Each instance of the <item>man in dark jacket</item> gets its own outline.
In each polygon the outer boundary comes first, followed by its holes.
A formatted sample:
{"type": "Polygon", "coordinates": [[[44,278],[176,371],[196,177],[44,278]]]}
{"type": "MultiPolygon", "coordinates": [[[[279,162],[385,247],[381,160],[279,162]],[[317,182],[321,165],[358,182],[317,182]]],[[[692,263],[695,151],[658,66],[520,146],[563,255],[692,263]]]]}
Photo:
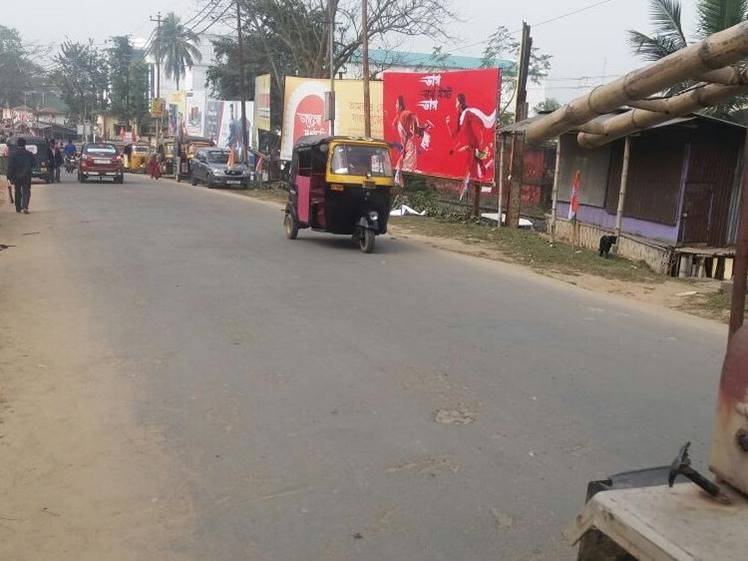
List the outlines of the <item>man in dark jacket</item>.
{"type": "Polygon", "coordinates": [[[28,214],[28,208],[30,200],[31,190],[32,171],[35,165],[35,156],[26,150],[26,140],[20,137],[17,142],[17,148],[13,150],[9,157],[7,167],[6,176],[9,182],[15,186],[15,198],[16,212],[21,213],[28,214]]]}
{"type": "Polygon", "coordinates": [[[54,140],[50,140],[46,150],[46,154],[48,174],[48,178],[50,183],[55,183],[55,157],[54,150],[55,142],[54,140]]]}
{"type": "Polygon", "coordinates": [[[54,168],[55,182],[60,183],[61,181],[61,169],[64,163],[64,158],[60,147],[56,143],[54,150],[54,168]]]}

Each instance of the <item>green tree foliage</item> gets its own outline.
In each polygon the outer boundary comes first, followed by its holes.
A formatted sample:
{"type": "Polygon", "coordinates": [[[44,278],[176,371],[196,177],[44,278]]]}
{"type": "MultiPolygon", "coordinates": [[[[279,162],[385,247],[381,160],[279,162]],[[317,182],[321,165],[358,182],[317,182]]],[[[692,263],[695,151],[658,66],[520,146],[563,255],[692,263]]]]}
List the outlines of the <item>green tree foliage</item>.
{"type": "MultiPolygon", "coordinates": [[[[648,61],[656,61],[690,45],[681,20],[681,4],[679,0],[650,0],[649,9],[653,33],[648,34],[634,30],[629,30],[627,40],[633,53],[648,61]]],[[[713,34],[738,24],[748,18],[748,0],[696,0],[697,15],[695,39],[700,40],[713,34]]],[[[742,96],[729,103],[718,106],[710,111],[726,118],[746,105],[746,96],[742,96]]],[[[671,95],[693,86],[693,82],[685,82],[669,89],[667,93],[671,95]]]]}
{"type": "Polygon", "coordinates": [[[42,69],[31,60],[30,53],[17,30],[0,25],[0,105],[17,106],[24,102],[24,91],[32,90],[40,83],[43,77],[42,69]]]}
{"type": "Polygon", "coordinates": [[[91,119],[108,108],[109,67],[106,54],[94,46],[93,42],[82,43],[68,41],[62,44],[60,51],[55,58],[55,68],[51,77],[53,81],[60,89],[63,99],[70,109],[72,118],[79,123],[91,119]]]}
{"type": "Polygon", "coordinates": [[[161,24],[159,33],[157,33],[152,45],[152,53],[161,59],[166,77],[175,79],[177,89],[179,89],[180,80],[185,74],[187,68],[192,68],[196,62],[201,62],[202,56],[197,46],[200,42],[200,38],[193,30],[182,24],[180,18],[173,12],[169,12],[161,24]]]}
{"type": "MultiPolygon", "coordinates": [[[[328,53],[329,48],[328,1],[312,0],[240,0],[245,44],[244,53],[247,82],[250,91],[256,74],[270,73],[272,77],[273,102],[279,109],[284,76],[327,77],[330,72],[328,53]]],[[[449,2],[444,0],[369,0],[368,40],[373,44],[395,38],[426,36],[436,39],[449,38],[444,26],[455,17],[449,9],[449,2]]],[[[360,0],[331,0],[335,22],[333,71],[337,72],[357,57],[362,44],[360,0]]],[[[217,93],[225,98],[236,98],[238,91],[238,48],[234,38],[224,38],[214,43],[218,64],[209,69],[208,81],[217,93]]],[[[280,115],[280,111],[273,111],[274,117],[280,115]]]]}
{"type": "MultiPolygon", "coordinates": [[[[519,60],[521,44],[516,34],[511,33],[506,26],[501,25],[489,38],[482,56],[481,66],[485,68],[495,67],[498,59],[519,60]]],[[[505,124],[513,121],[513,114],[508,110],[514,100],[517,84],[517,73],[516,68],[502,74],[501,96],[503,103],[501,114],[501,122],[505,124]]],[[[536,47],[531,48],[528,78],[530,83],[540,84],[550,71],[552,55],[543,53],[536,47]]]]}
{"type": "Polygon", "coordinates": [[[143,53],[134,47],[127,36],[116,36],[111,38],[112,47],[107,50],[107,58],[109,69],[109,88],[110,112],[123,120],[136,121],[143,117],[148,111],[148,67],[144,60],[143,53]]]}
{"type": "Polygon", "coordinates": [[[553,112],[561,107],[561,103],[554,98],[546,98],[545,100],[537,104],[533,108],[534,113],[542,113],[553,112]]]}
{"type": "MultiPolygon", "coordinates": [[[[656,61],[685,47],[689,44],[681,19],[682,10],[680,0],[650,0],[649,9],[653,33],[648,34],[634,30],[628,30],[628,42],[634,53],[649,61],[656,61]]],[[[748,15],[748,0],[697,0],[697,16],[695,38],[700,39],[733,26],[745,20],[748,15]]]]}

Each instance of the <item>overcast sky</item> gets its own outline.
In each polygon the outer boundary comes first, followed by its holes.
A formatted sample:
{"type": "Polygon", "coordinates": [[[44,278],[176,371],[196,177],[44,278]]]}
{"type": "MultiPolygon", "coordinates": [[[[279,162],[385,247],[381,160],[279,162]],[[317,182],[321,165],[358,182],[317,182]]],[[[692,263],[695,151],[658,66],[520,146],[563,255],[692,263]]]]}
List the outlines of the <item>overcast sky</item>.
{"type": "MultiPolygon", "coordinates": [[[[591,82],[576,78],[593,75],[592,84],[599,83],[601,74],[615,76],[642,64],[631,56],[625,43],[625,30],[631,28],[648,31],[648,0],[611,0],[606,3],[552,22],[533,26],[532,33],[535,45],[543,51],[554,55],[551,74],[547,83],[549,96],[565,100],[582,93],[591,82]]],[[[131,34],[135,37],[147,37],[153,27],[147,18],[160,10],[164,13],[174,10],[188,20],[195,13],[199,0],[77,0],[71,3],[58,0],[36,0],[26,3],[15,1],[1,0],[4,5],[0,11],[2,24],[18,28],[26,40],[44,44],[60,43],[67,37],[74,40],[92,38],[99,44],[112,35],[131,34]]],[[[453,4],[462,21],[454,23],[452,33],[463,39],[459,44],[442,46],[445,52],[480,56],[482,46],[473,44],[485,38],[499,25],[505,25],[513,30],[519,28],[523,19],[532,25],[595,4],[598,0],[454,0],[453,4]]],[[[694,0],[683,0],[685,28],[691,29],[694,18],[694,0]]],[[[432,44],[426,37],[405,44],[412,50],[430,51],[432,44]]]]}

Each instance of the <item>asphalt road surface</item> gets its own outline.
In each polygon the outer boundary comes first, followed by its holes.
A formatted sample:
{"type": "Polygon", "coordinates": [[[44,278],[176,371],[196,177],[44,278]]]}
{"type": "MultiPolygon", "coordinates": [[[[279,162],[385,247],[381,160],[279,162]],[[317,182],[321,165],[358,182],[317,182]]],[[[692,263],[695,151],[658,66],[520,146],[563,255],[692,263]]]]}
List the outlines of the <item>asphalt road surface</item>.
{"type": "MultiPolygon", "coordinates": [[[[67,550],[106,560],[121,517],[132,526],[160,509],[154,526],[128,543],[129,559],[153,559],[153,540],[163,540],[160,559],[305,561],[338,560],[476,561],[573,559],[574,552],[560,536],[582,506],[587,481],[621,471],[668,463],[685,440],[694,440],[693,455],[705,457],[726,330],[713,323],[596,294],[507,265],[441,251],[388,236],[379,239],[376,254],[364,255],[347,240],[302,230],[297,241],[285,240],[278,208],[236,195],[130,176],[124,185],[67,183],[34,187],[30,216],[15,215],[7,205],[0,213],[0,242],[14,246],[0,253],[3,325],[15,338],[0,354],[5,371],[36,372],[29,382],[58,377],[47,403],[79,390],[90,407],[67,407],[30,437],[62,424],[72,451],[86,443],[89,462],[68,451],[67,468],[59,462],[30,482],[57,492],[56,517],[29,514],[25,523],[1,520],[0,535],[33,560],[40,541],[72,530],[47,528],[86,510],[90,518],[69,526],[84,536],[67,550]],[[110,461],[91,486],[76,480],[107,456],[110,461]],[[93,532],[84,526],[106,522],[110,532],[93,532]],[[65,500],[66,476],[76,492],[65,500]],[[24,545],[18,535],[37,536],[24,545]]],[[[17,461],[32,470],[36,461],[29,448],[9,443],[19,456],[4,454],[3,469],[12,472],[17,461]]],[[[15,390],[21,408],[25,386],[16,379],[15,390]]],[[[28,422],[42,413],[29,404],[28,422]]],[[[15,413],[5,410],[1,415],[11,423],[15,413]]]]}

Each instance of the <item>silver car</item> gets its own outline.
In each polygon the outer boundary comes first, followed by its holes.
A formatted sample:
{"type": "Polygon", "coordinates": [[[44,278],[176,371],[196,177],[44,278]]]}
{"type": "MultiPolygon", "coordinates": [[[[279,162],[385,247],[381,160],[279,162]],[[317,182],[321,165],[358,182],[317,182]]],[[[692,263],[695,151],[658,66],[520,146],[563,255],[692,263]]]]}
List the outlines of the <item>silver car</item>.
{"type": "Polygon", "coordinates": [[[249,166],[240,163],[232,166],[228,166],[229,151],[221,148],[204,148],[198,150],[191,162],[191,180],[193,187],[201,183],[208,187],[247,187],[252,178],[252,172],[249,166]]]}

